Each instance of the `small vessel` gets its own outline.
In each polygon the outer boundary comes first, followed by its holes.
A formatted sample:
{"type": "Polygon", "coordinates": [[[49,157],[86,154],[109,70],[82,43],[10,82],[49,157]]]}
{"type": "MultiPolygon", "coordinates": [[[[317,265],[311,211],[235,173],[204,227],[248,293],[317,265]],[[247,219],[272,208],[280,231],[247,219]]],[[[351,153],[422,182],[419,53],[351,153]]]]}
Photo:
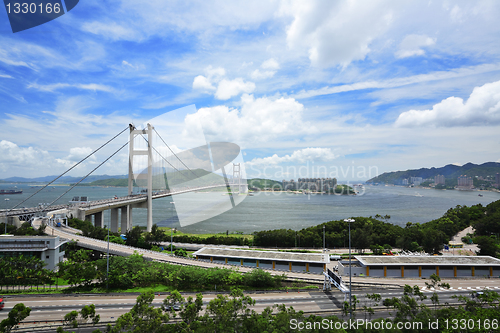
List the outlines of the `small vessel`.
{"type": "Polygon", "coordinates": [[[417,192],[415,195],[417,197],[423,197],[423,195],[417,192]]]}
{"type": "Polygon", "coordinates": [[[7,201],[11,200],[8,198],[3,199],[6,201],[7,201]]]}
{"type": "Polygon", "coordinates": [[[482,194],[478,194],[479,197],[483,197],[483,195],[482,194]]]}
{"type": "Polygon", "coordinates": [[[23,190],[13,189],[9,190],[0,190],[0,195],[17,194],[22,194],[23,192],[23,190]]]}

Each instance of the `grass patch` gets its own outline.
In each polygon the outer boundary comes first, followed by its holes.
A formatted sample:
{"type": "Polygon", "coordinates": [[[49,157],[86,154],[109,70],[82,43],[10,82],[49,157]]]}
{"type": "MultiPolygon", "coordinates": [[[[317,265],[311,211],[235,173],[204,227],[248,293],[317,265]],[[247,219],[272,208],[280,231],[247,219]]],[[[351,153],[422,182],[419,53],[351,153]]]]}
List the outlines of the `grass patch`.
{"type": "MultiPolygon", "coordinates": [[[[215,236],[226,236],[226,232],[220,233],[208,233],[204,234],[192,233],[185,233],[181,231],[177,230],[175,230],[173,234],[175,236],[179,236],[183,235],[188,236],[192,236],[202,238],[207,238],[215,236]]],[[[252,240],[254,236],[251,234],[242,234],[241,232],[237,231],[232,231],[227,234],[227,236],[252,240]]],[[[170,234],[171,229],[173,228],[163,227],[159,227],[159,229],[164,231],[166,234],[170,234]]]]}

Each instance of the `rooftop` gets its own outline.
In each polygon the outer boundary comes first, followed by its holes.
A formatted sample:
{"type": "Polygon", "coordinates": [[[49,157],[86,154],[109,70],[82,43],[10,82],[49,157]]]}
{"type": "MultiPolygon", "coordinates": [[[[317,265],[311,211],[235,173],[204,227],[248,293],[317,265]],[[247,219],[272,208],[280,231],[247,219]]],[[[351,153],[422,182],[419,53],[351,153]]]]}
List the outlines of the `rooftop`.
{"type": "Polygon", "coordinates": [[[192,254],[194,255],[198,255],[220,257],[225,257],[249,259],[269,260],[301,262],[316,263],[329,263],[330,261],[328,255],[324,255],[320,253],[300,253],[288,252],[266,251],[244,250],[205,247],[192,254]]]}
{"type": "Polygon", "coordinates": [[[418,266],[423,265],[466,265],[475,266],[488,265],[486,266],[495,265],[500,265],[500,259],[489,256],[355,256],[363,266],[374,265],[383,265],[387,266],[394,265],[409,265],[407,266],[416,265],[418,266]]]}
{"type": "Polygon", "coordinates": [[[19,239],[28,240],[47,240],[56,238],[59,236],[27,236],[29,235],[16,236],[8,234],[7,235],[3,234],[1,235],[0,236],[0,240],[4,239],[8,240],[10,239],[21,240],[19,239]]]}

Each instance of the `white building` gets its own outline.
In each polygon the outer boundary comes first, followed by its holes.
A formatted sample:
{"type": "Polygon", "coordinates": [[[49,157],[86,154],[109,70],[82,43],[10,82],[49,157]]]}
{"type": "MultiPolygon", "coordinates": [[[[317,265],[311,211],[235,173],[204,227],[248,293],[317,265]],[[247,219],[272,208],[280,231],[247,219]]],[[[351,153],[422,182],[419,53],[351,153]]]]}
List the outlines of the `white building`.
{"type": "Polygon", "coordinates": [[[54,270],[59,262],[63,261],[64,253],[64,245],[67,241],[61,241],[58,236],[23,236],[1,235],[0,238],[0,257],[16,257],[21,255],[39,258],[47,264],[46,269],[54,270]]]}

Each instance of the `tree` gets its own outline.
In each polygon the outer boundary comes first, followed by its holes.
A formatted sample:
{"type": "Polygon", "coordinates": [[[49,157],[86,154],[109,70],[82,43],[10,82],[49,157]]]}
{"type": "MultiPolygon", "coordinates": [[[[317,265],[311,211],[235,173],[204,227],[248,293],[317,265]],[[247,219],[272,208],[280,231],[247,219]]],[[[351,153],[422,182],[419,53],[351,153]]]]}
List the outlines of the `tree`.
{"type": "MultiPolygon", "coordinates": [[[[434,274],[433,273],[430,277],[430,282],[425,282],[427,288],[432,289],[436,289],[434,288],[439,287],[449,289],[450,285],[447,283],[438,283],[442,280],[441,279],[438,275],[434,274]]],[[[435,309],[435,312],[437,312],[437,306],[439,303],[439,298],[438,293],[434,292],[430,299],[434,305],[435,309]]]]}
{"type": "Polygon", "coordinates": [[[167,328],[164,324],[169,321],[169,314],[164,314],[161,309],[154,308],[151,304],[154,298],[154,291],[149,291],[144,293],[143,293],[137,297],[136,303],[129,312],[122,315],[118,318],[114,327],[112,328],[111,333],[125,332],[146,332],[150,333],[167,332],[167,328]]]}
{"type": "Polygon", "coordinates": [[[81,284],[88,287],[97,276],[97,270],[96,263],[91,260],[91,251],[81,249],[74,254],[70,260],[63,262],[58,263],[59,269],[63,278],[67,280],[70,284],[75,286],[81,284]]]}
{"type": "Polygon", "coordinates": [[[366,315],[368,314],[369,318],[368,316],[369,321],[374,313],[374,311],[372,307],[371,308],[371,303],[374,303],[373,306],[377,307],[381,300],[381,295],[379,294],[374,293],[372,294],[367,294],[366,296],[369,301],[370,299],[370,306],[367,306],[366,303],[368,302],[365,302],[365,304],[363,307],[363,308],[365,311],[365,321],[366,319],[366,315]]]}
{"type": "Polygon", "coordinates": [[[418,286],[414,286],[413,289],[410,285],[405,285],[403,295],[400,299],[395,297],[386,299],[383,301],[383,305],[388,307],[388,308],[392,307],[396,310],[395,319],[393,320],[400,322],[412,321],[416,318],[420,311],[425,310],[427,307],[421,301],[427,298],[420,290],[418,286]]]}
{"type": "Polygon", "coordinates": [[[498,255],[499,247],[495,238],[494,237],[486,236],[479,236],[474,239],[475,243],[478,244],[478,247],[480,250],[478,254],[481,255],[487,255],[497,257],[498,255]]]}
{"type": "Polygon", "coordinates": [[[150,243],[157,244],[159,243],[167,240],[167,235],[166,237],[165,232],[160,229],[159,228],[155,223],[152,227],[151,232],[147,233],[145,237],[145,240],[150,243]]]}
{"type": "Polygon", "coordinates": [[[430,253],[438,253],[444,248],[444,244],[447,240],[446,236],[443,231],[427,228],[422,231],[422,246],[425,252],[430,253]]]}
{"type": "Polygon", "coordinates": [[[27,307],[22,303],[17,303],[9,313],[7,318],[1,321],[0,326],[0,331],[6,333],[11,332],[13,328],[14,328],[22,321],[30,315],[31,308],[27,307]]]}
{"type": "Polygon", "coordinates": [[[254,314],[254,311],[250,310],[249,307],[255,305],[255,301],[250,296],[244,296],[243,292],[239,289],[233,289],[229,296],[218,294],[216,298],[210,301],[206,309],[206,312],[202,319],[206,326],[208,331],[217,333],[230,332],[235,332],[242,322],[248,319],[248,317],[254,314]]]}

